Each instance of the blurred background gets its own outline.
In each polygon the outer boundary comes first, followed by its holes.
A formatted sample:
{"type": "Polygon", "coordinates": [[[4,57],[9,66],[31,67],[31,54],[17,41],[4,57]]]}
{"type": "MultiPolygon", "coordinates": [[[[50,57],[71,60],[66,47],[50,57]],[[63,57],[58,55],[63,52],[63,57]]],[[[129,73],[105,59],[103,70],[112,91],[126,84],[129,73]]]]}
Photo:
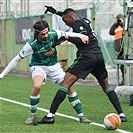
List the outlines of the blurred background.
{"type": "MultiPolygon", "coordinates": [[[[70,27],[65,26],[60,17],[50,13],[44,14],[45,9],[45,5],[52,6],[59,11],[63,11],[67,8],[72,8],[77,11],[79,17],[85,17],[91,20],[92,24],[94,28],[98,38],[99,44],[103,53],[108,72],[115,72],[110,74],[113,78],[115,77],[117,83],[117,78],[116,64],[113,62],[116,58],[117,54],[114,49],[113,44],[113,36],[109,36],[109,30],[111,26],[114,22],[115,16],[121,13],[126,19],[127,15],[127,0],[81,0],[66,0],[0,0],[0,70],[2,70],[11,60],[14,56],[16,56],[21,49],[24,45],[27,40],[32,36],[34,31],[32,27],[34,23],[38,20],[42,19],[46,19],[51,27],[49,28],[57,29],[65,31],[71,31],[70,27]]],[[[59,60],[66,60],[68,61],[62,64],[65,71],[69,65],[70,66],[75,58],[76,48],[73,44],[66,42],[57,48],[58,50],[59,60]]],[[[14,70],[14,72],[29,72],[29,68],[28,66],[30,57],[23,60],[14,70]]],[[[130,59],[133,59],[133,32],[132,27],[131,33],[129,45],[130,45],[129,49],[130,59]]],[[[133,82],[133,69],[130,65],[130,75],[126,73],[126,65],[125,67],[125,79],[130,76],[130,81],[131,85],[133,82]]],[[[127,51],[127,36],[124,39],[125,55],[127,51]]],[[[88,78],[96,81],[94,77],[90,75],[88,78]]],[[[124,83],[126,84],[126,79],[124,83]]]]}

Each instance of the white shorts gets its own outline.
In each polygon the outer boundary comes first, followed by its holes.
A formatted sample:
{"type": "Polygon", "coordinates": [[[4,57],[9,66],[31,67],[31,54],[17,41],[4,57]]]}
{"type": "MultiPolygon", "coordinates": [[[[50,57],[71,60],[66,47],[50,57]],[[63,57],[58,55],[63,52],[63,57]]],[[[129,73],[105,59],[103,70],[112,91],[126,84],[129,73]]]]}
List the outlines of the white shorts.
{"type": "Polygon", "coordinates": [[[30,67],[31,72],[32,74],[32,78],[35,76],[39,75],[43,77],[43,84],[47,83],[46,82],[46,79],[48,76],[49,80],[50,80],[54,83],[58,83],[58,84],[63,81],[65,74],[65,73],[61,67],[62,66],[58,63],[52,66],[34,66],[30,67]]]}

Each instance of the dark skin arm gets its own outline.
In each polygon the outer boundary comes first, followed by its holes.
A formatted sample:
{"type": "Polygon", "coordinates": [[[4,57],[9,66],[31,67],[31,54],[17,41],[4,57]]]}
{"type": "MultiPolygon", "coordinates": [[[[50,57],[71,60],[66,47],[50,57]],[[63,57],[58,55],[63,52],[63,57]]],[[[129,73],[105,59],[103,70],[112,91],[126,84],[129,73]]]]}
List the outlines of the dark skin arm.
{"type": "Polygon", "coordinates": [[[74,44],[78,44],[83,45],[88,44],[89,40],[87,42],[87,39],[84,43],[83,40],[81,38],[77,37],[72,37],[64,36],[60,38],[59,38],[56,43],[55,42],[52,46],[53,48],[57,46],[58,45],[59,45],[63,42],[67,40],[68,41],[74,44]]]}

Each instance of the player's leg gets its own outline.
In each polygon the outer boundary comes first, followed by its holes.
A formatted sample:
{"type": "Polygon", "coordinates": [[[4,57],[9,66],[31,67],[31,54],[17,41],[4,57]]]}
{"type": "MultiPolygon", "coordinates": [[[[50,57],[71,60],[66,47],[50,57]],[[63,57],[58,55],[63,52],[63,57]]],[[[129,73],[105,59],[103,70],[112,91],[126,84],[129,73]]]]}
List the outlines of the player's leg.
{"type": "Polygon", "coordinates": [[[79,121],[85,123],[91,123],[91,121],[85,117],[82,111],[82,108],[81,103],[76,92],[71,88],[73,87],[70,87],[73,83],[77,81],[78,78],[76,76],[72,75],[69,73],[67,73],[65,77],[63,82],[59,85],[61,85],[58,90],[51,105],[50,111],[47,116],[46,116],[42,119],[39,121],[37,122],[40,124],[44,124],[48,123],[49,124],[53,124],[54,122],[54,115],[57,110],[59,106],[63,101],[65,99],[67,92],[69,96],[68,97],[70,102],[72,106],[76,111],[79,117],[79,121]],[[70,89],[67,89],[68,88],[70,89]]]}
{"type": "Polygon", "coordinates": [[[30,107],[31,105],[30,110],[30,115],[26,121],[24,122],[29,125],[29,124],[33,124],[34,120],[35,122],[36,116],[36,110],[40,100],[40,92],[42,85],[44,79],[41,71],[38,70],[32,73],[33,84],[33,87],[31,91],[30,98],[30,107]]]}
{"type": "MultiPolygon", "coordinates": [[[[48,76],[50,80],[54,83],[56,82],[57,83],[61,86],[63,86],[61,84],[64,79],[64,78],[66,74],[61,67],[59,63],[55,64],[57,65],[52,66],[52,69],[51,68],[48,76]],[[53,68],[55,71],[51,71],[53,68]],[[55,66],[55,70],[54,68],[55,66]]],[[[74,105],[71,107],[73,107],[79,116],[83,115],[81,103],[75,90],[71,87],[68,89],[68,98],[71,105],[74,105]]]]}
{"type": "Polygon", "coordinates": [[[80,99],[79,99],[77,94],[75,90],[74,92],[74,90],[71,86],[68,90],[68,98],[71,105],[75,110],[77,112],[79,119],[80,122],[87,123],[91,123],[91,121],[85,117],[85,116],[82,110],[82,107],[80,99]]]}
{"type": "Polygon", "coordinates": [[[75,81],[76,83],[76,81],[78,78],[76,76],[72,75],[71,74],[67,72],[64,78],[64,80],[59,84],[61,85],[58,90],[54,98],[50,108],[50,113],[42,119],[38,121],[38,124],[43,124],[47,123],[52,124],[54,123],[53,117],[54,119],[53,113],[54,115],[57,110],[59,106],[64,100],[66,96],[66,95],[68,92],[68,88],[70,88],[75,81]]]}
{"type": "Polygon", "coordinates": [[[109,99],[112,104],[116,110],[121,120],[121,122],[126,122],[127,120],[124,114],[122,109],[118,98],[115,92],[108,84],[108,79],[107,78],[102,81],[100,82],[99,80],[99,83],[101,86],[104,92],[105,92],[109,99]]]}
{"type": "Polygon", "coordinates": [[[105,67],[104,61],[102,55],[100,56],[101,55],[97,55],[98,62],[98,66],[94,69],[96,70],[93,70],[92,74],[96,77],[99,83],[102,88],[102,89],[106,94],[108,97],[110,101],[113,105],[121,119],[122,122],[126,122],[127,121],[122,109],[118,98],[115,92],[110,86],[108,82],[108,76],[107,71],[105,67]]]}

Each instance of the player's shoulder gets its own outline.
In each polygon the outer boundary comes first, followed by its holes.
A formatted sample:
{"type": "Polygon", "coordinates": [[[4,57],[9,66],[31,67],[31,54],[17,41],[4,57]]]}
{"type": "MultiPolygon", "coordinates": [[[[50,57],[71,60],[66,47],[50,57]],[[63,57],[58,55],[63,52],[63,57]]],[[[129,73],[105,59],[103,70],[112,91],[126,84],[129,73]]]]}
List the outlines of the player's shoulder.
{"type": "Polygon", "coordinates": [[[57,38],[58,34],[59,34],[57,30],[51,29],[49,32],[49,39],[53,39],[52,40],[56,38],[57,38]]]}
{"type": "Polygon", "coordinates": [[[56,30],[52,29],[49,31],[49,34],[56,34],[56,30]]]}
{"type": "Polygon", "coordinates": [[[37,40],[33,37],[31,37],[27,42],[31,45],[35,43],[37,40]]]}
{"type": "Polygon", "coordinates": [[[89,20],[84,18],[81,18],[77,20],[73,23],[73,26],[74,28],[82,26],[82,27],[86,27],[90,22],[89,20]]]}
{"type": "Polygon", "coordinates": [[[75,24],[83,24],[87,23],[88,24],[92,22],[88,19],[86,18],[81,18],[77,20],[76,19],[75,24]]]}
{"type": "Polygon", "coordinates": [[[79,19],[74,22],[75,27],[76,25],[80,25],[83,24],[83,20],[81,19],[79,19]]]}
{"type": "Polygon", "coordinates": [[[76,20],[73,24],[72,29],[73,27],[73,31],[79,32],[83,31],[86,27],[85,22],[81,19],[76,20]]]}

